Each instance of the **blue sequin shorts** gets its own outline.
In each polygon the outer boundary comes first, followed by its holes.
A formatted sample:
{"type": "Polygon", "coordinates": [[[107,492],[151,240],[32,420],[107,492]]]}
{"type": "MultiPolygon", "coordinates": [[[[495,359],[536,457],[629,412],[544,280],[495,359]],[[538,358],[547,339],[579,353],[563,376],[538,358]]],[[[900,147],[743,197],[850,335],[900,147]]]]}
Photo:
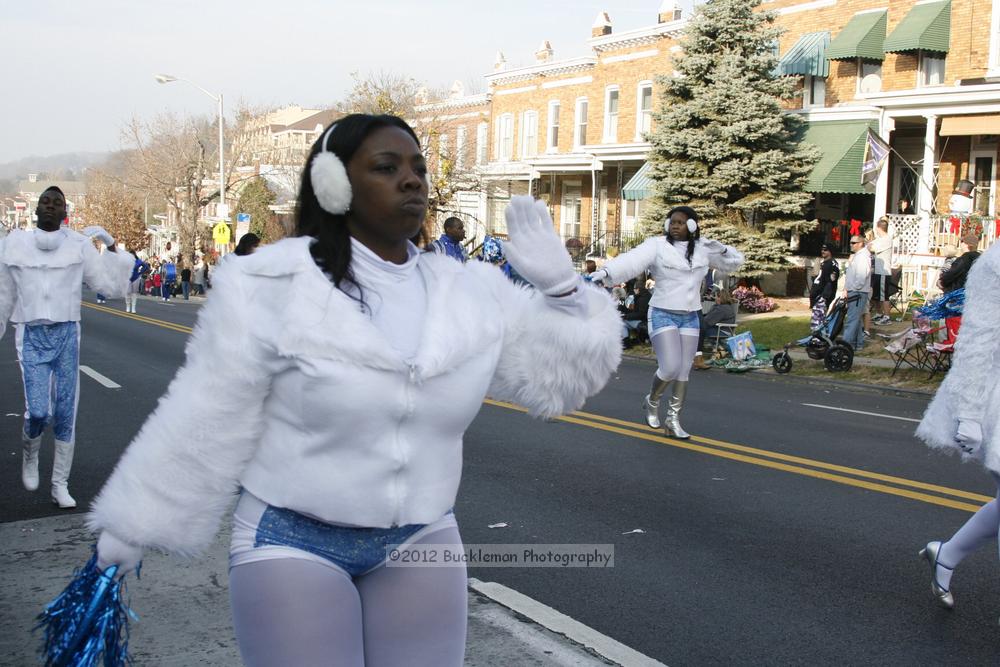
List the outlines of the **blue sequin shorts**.
{"type": "Polygon", "coordinates": [[[680,313],[668,311],[660,308],[650,307],[648,317],[648,330],[650,336],[654,335],[665,329],[674,328],[678,329],[682,331],[686,330],[693,331],[697,334],[700,330],[700,325],[697,311],[693,311],[685,313],[680,313]]]}
{"type": "Polygon", "coordinates": [[[431,524],[413,524],[390,528],[373,528],[346,526],[327,523],[288,509],[271,506],[244,490],[234,514],[232,539],[230,553],[230,567],[251,562],[276,558],[294,558],[310,560],[333,566],[353,577],[360,576],[384,564],[391,548],[403,547],[425,535],[456,524],[452,513],[431,524]]]}

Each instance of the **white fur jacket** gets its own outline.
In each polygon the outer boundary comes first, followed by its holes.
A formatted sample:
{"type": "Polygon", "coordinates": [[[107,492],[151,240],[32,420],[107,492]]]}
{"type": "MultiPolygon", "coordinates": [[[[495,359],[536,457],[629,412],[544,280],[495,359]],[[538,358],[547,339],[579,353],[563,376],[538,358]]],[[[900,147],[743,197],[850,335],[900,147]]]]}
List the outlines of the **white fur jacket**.
{"type": "Polygon", "coordinates": [[[93,289],[111,298],[118,298],[125,295],[134,263],[133,255],[123,251],[99,253],[89,237],[67,228],[48,233],[34,228],[29,230],[15,230],[0,242],[0,321],[29,322],[35,321],[64,322],[80,320],[81,289],[84,281],[93,289]],[[47,251],[39,248],[35,237],[40,233],[57,238],[57,246],[47,251]]]}
{"type": "Polygon", "coordinates": [[[1000,243],[996,243],[976,261],[968,275],[962,323],[956,340],[952,366],[935,395],[916,431],[916,435],[933,448],[961,450],[954,441],[959,419],[966,419],[978,422],[983,430],[983,444],[978,455],[989,470],[1000,473],[1000,361],[1000,243]]]}
{"type": "Polygon", "coordinates": [[[427,312],[415,359],[408,365],[353,300],[334,287],[309,256],[310,238],[291,238],[224,265],[213,276],[214,287],[188,343],[185,362],[159,404],[123,456],[95,502],[87,523],[138,546],[194,555],[212,541],[224,511],[241,486],[271,505],[288,508],[333,523],[378,527],[431,522],[443,516],[455,503],[462,467],[462,436],[488,395],[525,406],[532,415],[553,416],[580,408],[587,397],[601,390],[620,361],[619,317],[612,301],[600,289],[583,285],[586,320],[550,306],[538,292],[512,284],[496,267],[476,261],[463,264],[443,255],[421,254],[417,267],[426,284],[427,312]]]}
{"type": "Polygon", "coordinates": [[[690,264],[686,258],[687,242],[672,244],[662,235],[647,239],[637,247],[608,261],[602,268],[608,272],[610,281],[617,283],[626,281],[648,270],[656,283],[650,305],[661,309],[680,311],[696,311],[701,309],[701,285],[710,267],[730,274],[741,266],[744,260],[743,254],[735,248],[725,245],[726,253],[710,251],[706,248],[702,239],[697,240],[690,264]]]}

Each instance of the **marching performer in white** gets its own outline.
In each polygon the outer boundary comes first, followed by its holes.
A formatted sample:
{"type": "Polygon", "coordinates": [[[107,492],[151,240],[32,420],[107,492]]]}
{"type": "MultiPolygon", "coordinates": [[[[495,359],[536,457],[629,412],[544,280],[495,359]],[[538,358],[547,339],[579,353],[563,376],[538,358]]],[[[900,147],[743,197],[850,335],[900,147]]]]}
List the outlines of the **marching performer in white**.
{"type": "MultiPolygon", "coordinates": [[[[979,461],[996,480],[1000,498],[1000,381],[1000,335],[1000,243],[996,243],[978,259],[970,270],[966,281],[961,330],[956,340],[951,368],[943,381],[917,429],[916,435],[931,447],[960,452],[963,458],[979,461]]],[[[931,591],[940,605],[950,609],[955,605],[950,583],[953,571],[963,559],[984,544],[997,540],[1000,529],[1000,500],[994,499],[983,506],[947,541],[931,541],[919,552],[931,567],[931,591]]]]}
{"type": "Polygon", "coordinates": [[[114,239],[101,227],[87,227],[82,234],[61,226],[66,214],[66,199],[58,187],[50,187],[41,194],[36,211],[38,227],[28,230],[14,230],[0,242],[0,338],[4,333],[8,319],[16,323],[16,346],[24,383],[26,410],[23,430],[22,481],[27,490],[34,491],[39,486],[38,459],[44,428],[51,423],[55,438],[55,451],[51,484],[52,498],[63,509],[77,506],[67,487],[75,446],[75,428],[79,386],[79,368],[80,316],[82,283],[112,299],[125,295],[133,263],[131,255],[116,252],[114,239]],[[98,253],[90,237],[98,239],[106,245],[108,252],[98,253]]]}
{"type": "Polygon", "coordinates": [[[462,437],[487,394],[524,405],[535,416],[553,416],[574,410],[603,387],[620,360],[619,318],[610,298],[578,277],[542,202],[515,196],[508,207],[507,258],[537,290],[516,286],[495,267],[482,262],[459,263],[446,256],[420,252],[411,240],[422,230],[428,202],[427,166],[414,131],[399,117],[355,114],[338,120],[315,143],[302,176],[297,215],[297,234],[217,269],[212,295],[200,313],[183,366],[97,498],[88,523],[100,531],[98,566],[132,569],[148,547],[190,556],[210,545],[224,512],[238,492],[230,557],[230,580],[235,632],[247,665],[462,665],[465,641],[467,595],[465,567],[391,567],[387,546],[461,545],[453,508],[462,470],[462,437]]]}
{"type": "Polygon", "coordinates": [[[690,437],[680,425],[679,416],[685,401],[690,370],[696,353],[700,330],[698,312],[701,308],[701,286],[710,267],[731,274],[744,262],[744,256],[737,249],[715,240],[701,239],[697,213],[689,206],[678,206],[669,211],[664,226],[665,236],[651,237],[635,248],[608,261],[602,269],[590,274],[592,279],[618,285],[645,272],[651,273],[655,283],[648,316],[648,332],[659,364],[650,391],[642,401],[647,424],[652,428],[660,428],[659,411],[660,397],[669,389],[668,409],[664,427],[669,436],[685,439],[690,437]]]}

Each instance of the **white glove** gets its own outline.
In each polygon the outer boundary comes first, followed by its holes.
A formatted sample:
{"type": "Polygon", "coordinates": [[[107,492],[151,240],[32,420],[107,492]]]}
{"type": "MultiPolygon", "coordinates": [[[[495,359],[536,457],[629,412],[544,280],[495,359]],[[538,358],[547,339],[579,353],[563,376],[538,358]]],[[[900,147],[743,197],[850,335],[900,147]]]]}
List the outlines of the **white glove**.
{"type": "Polygon", "coordinates": [[[592,273],[588,274],[587,278],[592,282],[601,284],[605,284],[609,279],[609,275],[607,271],[603,269],[600,269],[592,273]]]}
{"type": "Polygon", "coordinates": [[[94,225],[86,227],[81,232],[89,237],[98,239],[105,244],[105,246],[109,247],[115,244],[115,239],[101,226],[94,225]]]}
{"type": "Polygon", "coordinates": [[[702,245],[707,251],[720,254],[727,251],[727,247],[722,243],[713,239],[701,239],[702,245]]]}
{"type": "Polygon", "coordinates": [[[578,283],[579,277],[574,270],[571,259],[556,233],[544,201],[535,201],[529,196],[514,196],[505,211],[509,238],[504,244],[504,253],[514,270],[545,295],[560,295],[571,291],[578,283]]]}
{"type": "Polygon", "coordinates": [[[968,454],[973,454],[978,450],[982,443],[983,435],[980,423],[975,421],[960,419],[957,431],[954,437],[955,441],[964,452],[968,454]]]}
{"type": "Polygon", "coordinates": [[[102,571],[113,565],[120,566],[115,576],[121,576],[137,568],[143,558],[143,549],[127,543],[105,530],[101,534],[97,544],[98,568],[102,571]]]}

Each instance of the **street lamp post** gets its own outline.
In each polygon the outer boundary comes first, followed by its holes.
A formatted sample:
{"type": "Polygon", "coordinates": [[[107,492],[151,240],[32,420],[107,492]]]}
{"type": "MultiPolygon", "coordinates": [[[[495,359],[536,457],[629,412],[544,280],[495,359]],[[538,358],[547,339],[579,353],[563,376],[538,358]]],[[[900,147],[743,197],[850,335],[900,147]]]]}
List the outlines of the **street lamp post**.
{"type": "Polygon", "coordinates": [[[220,204],[219,215],[224,218],[228,218],[228,208],[225,203],[225,189],[226,185],[224,166],[224,126],[223,103],[223,96],[221,92],[217,95],[210,92],[199,85],[189,80],[164,74],[157,74],[154,79],[161,84],[165,84],[177,81],[182,81],[191,84],[217,102],[218,108],[219,143],[219,168],[220,190],[220,204]]]}

